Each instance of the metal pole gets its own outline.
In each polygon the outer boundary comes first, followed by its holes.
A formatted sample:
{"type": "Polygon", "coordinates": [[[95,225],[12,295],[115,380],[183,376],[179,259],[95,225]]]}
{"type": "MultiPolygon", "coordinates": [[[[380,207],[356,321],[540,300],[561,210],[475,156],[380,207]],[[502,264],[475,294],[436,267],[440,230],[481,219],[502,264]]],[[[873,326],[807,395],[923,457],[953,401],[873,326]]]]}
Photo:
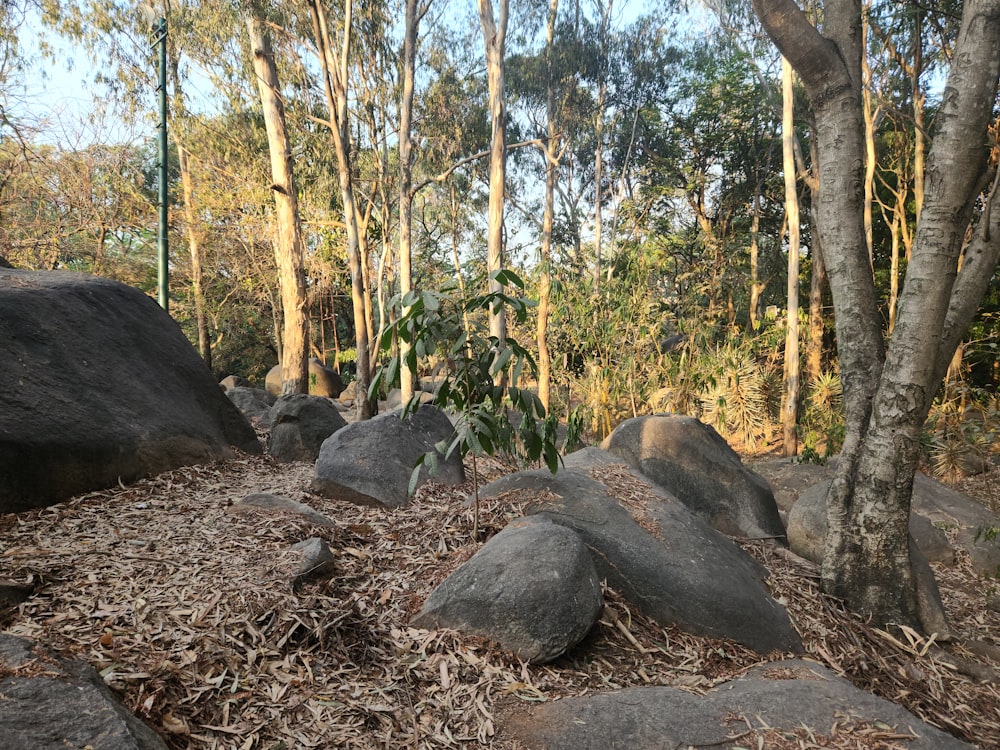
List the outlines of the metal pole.
{"type": "Polygon", "coordinates": [[[166,51],[167,33],[167,19],[160,17],[154,44],[158,45],[159,61],[158,89],[159,95],[158,155],[159,162],[158,225],[158,300],[161,307],[169,313],[168,287],[169,283],[168,206],[168,152],[167,129],[167,91],[166,87],[167,67],[166,51]]]}

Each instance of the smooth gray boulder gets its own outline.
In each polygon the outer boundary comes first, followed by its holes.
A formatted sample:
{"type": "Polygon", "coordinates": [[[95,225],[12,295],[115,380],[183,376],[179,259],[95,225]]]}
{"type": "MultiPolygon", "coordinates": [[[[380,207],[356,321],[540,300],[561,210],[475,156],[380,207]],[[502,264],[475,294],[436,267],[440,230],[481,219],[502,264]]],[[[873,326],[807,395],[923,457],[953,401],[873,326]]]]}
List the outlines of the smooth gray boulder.
{"type": "Polygon", "coordinates": [[[801,659],[758,665],[736,680],[718,685],[702,696],[670,687],[639,687],[549,702],[512,716],[500,732],[515,739],[527,750],[605,750],[612,748],[676,749],[694,747],[768,747],[764,730],[771,729],[771,741],[781,741],[783,732],[812,742],[809,746],[824,746],[833,731],[841,739],[849,735],[851,725],[886,727],[904,737],[907,750],[962,750],[974,747],[918,719],[902,707],[861,690],[823,666],[801,659]],[[761,744],[750,734],[757,729],[761,744]]]}
{"type": "Polygon", "coordinates": [[[620,423],[600,447],[620,457],[624,463],[637,470],[657,485],[671,493],[714,528],[730,536],[757,539],[762,538],[784,540],[785,532],[773,494],[766,481],[743,465],[738,455],[713,428],[692,417],[669,414],[636,417],[620,423]]]}
{"type": "Polygon", "coordinates": [[[967,527],[960,530],[957,535],[957,540],[967,551],[973,568],[981,575],[993,578],[1000,578],[1000,523],[995,524],[985,524],[974,527],[967,527]]]}
{"type": "Polygon", "coordinates": [[[464,470],[460,454],[456,452],[446,459],[437,446],[450,444],[455,435],[453,425],[444,413],[430,405],[424,405],[403,419],[398,411],[380,415],[372,419],[352,423],[337,431],[322,444],[315,468],[311,490],[325,497],[362,504],[394,508],[409,504],[410,498],[408,492],[411,476],[419,459],[429,453],[436,454],[437,470],[432,477],[425,464],[421,466],[418,474],[417,487],[430,479],[447,484],[461,484],[464,480],[464,470]]]}
{"type": "MultiPolygon", "coordinates": [[[[915,475],[911,505],[912,513],[930,522],[933,531],[923,521],[911,519],[911,533],[929,560],[948,564],[954,557],[942,546],[946,540],[949,547],[964,549],[969,555],[975,569],[982,575],[996,575],[1000,564],[1000,539],[989,530],[1000,529],[1000,517],[979,502],[918,471],[915,475]],[[954,547],[943,532],[946,528],[957,530],[954,547]]],[[[771,483],[782,507],[788,502],[793,506],[806,490],[829,480],[832,475],[832,467],[792,463],[787,458],[757,463],[754,468],[771,483]]],[[[794,523],[789,516],[789,527],[794,523]]]]}
{"type": "MultiPolygon", "coordinates": [[[[389,390],[386,396],[386,406],[389,410],[393,410],[401,408],[405,406],[402,400],[402,392],[397,387],[389,390]]],[[[431,403],[434,399],[434,395],[419,389],[414,395],[416,396],[419,404],[431,403]]]]}
{"type": "Polygon", "coordinates": [[[94,669],[83,663],[62,659],[36,646],[30,641],[0,632],[0,745],[5,750],[64,750],[68,748],[106,748],[116,750],[167,750],[167,745],[154,731],[128,711],[115,697],[94,669]]]}
{"type": "Polygon", "coordinates": [[[311,462],[317,459],[323,442],[337,431],[345,427],[347,423],[328,398],[301,394],[292,394],[279,397],[269,413],[271,429],[268,441],[268,453],[278,462],[302,461],[311,462]]]}
{"type": "Polygon", "coordinates": [[[573,531],[540,518],[528,518],[515,521],[493,537],[470,559],[462,565],[433,591],[411,623],[416,626],[431,629],[445,627],[489,638],[525,661],[543,663],[555,659],[583,639],[597,620],[603,608],[601,584],[588,550],[573,531]]]}
{"type": "Polygon", "coordinates": [[[575,531],[590,550],[597,572],[614,589],[662,625],[674,625],[695,634],[734,640],[764,654],[774,651],[801,653],[801,643],[784,607],[773,598],[765,586],[767,571],[724,535],[708,526],[682,503],[641,478],[647,489],[641,508],[631,511],[622,506],[605,484],[588,475],[585,465],[552,474],[546,470],[525,471],[498,479],[482,490],[480,496],[489,497],[516,490],[527,504],[525,513],[542,516],[575,531]],[[547,499],[529,500],[533,496],[547,499]]]}
{"type": "Polygon", "coordinates": [[[788,512],[798,499],[801,493],[810,487],[831,478],[831,468],[827,465],[808,463],[802,463],[797,457],[772,459],[752,464],[751,470],[766,480],[771,488],[780,511],[788,512]]]}
{"type": "Polygon", "coordinates": [[[225,394],[252,424],[256,423],[266,426],[270,426],[270,419],[271,409],[277,400],[273,395],[262,389],[240,386],[234,386],[225,390],[225,394]]]}
{"type": "Polygon", "coordinates": [[[57,503],[79,493],[108,487],[183,466],[214,461],[233,456],[232,448],[259,454],[262,448],[252,427],[229,399],[174,320],[143,292],[112,280],[63,271],[47,272],[0,269],[0,434],[0,512],[18,512],[57,503]]]}

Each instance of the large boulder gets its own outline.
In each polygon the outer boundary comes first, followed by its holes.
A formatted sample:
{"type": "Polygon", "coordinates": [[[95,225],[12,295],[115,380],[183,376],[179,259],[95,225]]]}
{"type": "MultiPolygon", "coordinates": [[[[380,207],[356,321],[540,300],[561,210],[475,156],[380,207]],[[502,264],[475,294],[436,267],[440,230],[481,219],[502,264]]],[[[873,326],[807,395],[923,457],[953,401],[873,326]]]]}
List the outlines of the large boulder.
{"type": "Polygon", "coordinates": [[[590,551],[598,573],[615,590],[662,625],[674,625],[698,635],[731,639],[765,654],[774,651],[800,653],[802,644],[784,608],[770,595],[764,583],[768,572],[724,535],[708,526],[682,503],[635,474],[629,477],[637,491],[628,493],[629,508],[624,507],[610,486],[589,475],[585,464],[553,475],[546,470],[526,471],[500,478],[480,491],[483,498],[516,491],[528,514],[539,515],[576,532],[590,551]]]}
{"type": "MultiPolygon", "coordinates": [[[[310,358],[308,364],[308,376],[309,380],[308,389],[309,395],[333,398],[338,398],[345,388],[344,384],[339,374],[315,358],[310,358]]],[[[265,377],[265,389],[274,396],[279,396],[281,392],[282,378],[282,369],[280,363],[271,368],[265,377]]]]}
{"type": "Polygon", "coordinates": [[[408,504],[410,479],[419,459],[429,453],[435,456],[436,470],[432,477],[425,462],[420,468],[417,479],[417,487],[429,479],[448,484],[460,484],[465,480],[461,456],[456,452],[446,459],[438,448],[438,444],[450,444],[455,435],[453,425],[445,414],[431,405],[424,405],[403,419],[400,412],[392,412],[367,420],[352,423],[334,433],[322,444],[315,468],[312,490],[322,496],[361,504],[394,508],[408,504]]]}
{"type": "Polygon", "coordinates": [[[525,661],[543,663],[555,659],[580,641],[591,630],[603,607],[601,584],[589,554],[579,537],[570,530],[539,518],[528,518],[513,522],[487,542],[481,549],[434,590],[412,622],[416,627],[435,628],[445,627],[490,638],[525,661]]]}
{"type": "Polygon", "coordinates": [[[66,272],[40,272],[0,269],[0,398],[0,512],[15,512],[51,505],[79,493],[110,486],[185,465],[211,461],[232,455],[232,446],[253,454],[261,451],[256,435],[239,410],[232,404],[175,322],[150,298],[136,289],[107,279],[66,272]]]}
{"type": "Polygon", "coordinates": [[[618,456],[624,462],[676,497],[712,526],[725,534],[737,537],[783,539],[785,532],[772,491],[765,480],[745,467],[736,453],[713,428],[692,417],[666,414],[638,417],[621,422],[602,444],[602,448],[618,456]]]}
{"type": "MultiPolygon", "coordinates": [[[[604,750],[612,748],[768,747],[772,746],[847,747],[839,742],[854,737],[863,744],[874,729],[895,734],[908,750],[963,750],[973,747],[924,722],[900,706],[863,691],[818,663],[796,660],[757,665],[740,678],[718,685],[702,696],[671,687],[639,687],[549,702],[513,716],[501,732],[519,741],[526,750],[604,750]]],[[[875,745],[858,744],[865,747],[890,747],[877,740],[875,745]]]]}
{"type": "Polygon", "coordinates": [[[802,462],[796,457],[771,459],[753,464],[752,470],[768,482],[780,511],[787,513],[798,499],[801,493],[810,487],[830,478],[832,469],[826,465],[802,462]]]}
{"type": "Polygon", "coordinates": [[[105,748],[117,750],[166,750],[167,745],[156,733],[128,711],[115,697],[95,670],[88,665],[59,658],[34,646],[33,642],[0,632],[0,745],[6,750],[64,750],[68,748],[105,748]]]}
{"type": "Polygon", "coordinates": [[[270,412],[269,420],[271,428],[268,444],[268,453],[279,462],[300,461],[314,462],[318,456],[323,442],[337,431],[345,427],[347,423],[328,398],[299,394],[292,394],[278,398],[270,412]]]}

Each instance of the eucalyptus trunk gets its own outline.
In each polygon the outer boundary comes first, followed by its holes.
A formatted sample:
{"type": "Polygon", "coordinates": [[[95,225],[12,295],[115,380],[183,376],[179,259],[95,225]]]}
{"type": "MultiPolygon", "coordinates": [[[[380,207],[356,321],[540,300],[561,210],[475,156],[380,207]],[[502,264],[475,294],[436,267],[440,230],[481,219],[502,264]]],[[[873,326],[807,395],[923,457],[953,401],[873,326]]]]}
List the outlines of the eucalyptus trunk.
{"type": "Polygon", "coordinates": [[[799,356],[799,279],[800,219],[794,151],[794,111],[793,70],[787,59],[782,58],[782,91],[783,95],[782,120],[783,165],[785,196],[785,206],[788,229],[787,290],[787,316],[784,359],[784,383],[782,400],[783,456],[795,456],[798,452],[798,441],[797,426],[800,371],[799,356]]]}
{"type": "Polygon", "coordinates": [[[369,397],[368,390],[371,382],[370,337],[369,318],[366,300],[364,258],[351,171],[351,148],[347,101],[348,97],[347,84],[353,10],[353,0],[347,0],[343,11],[344,29],[339,59],[334,54],[333,42],[321,0],[310,0],[313,28],[330,116],[329,125],[338,165],[338,179],[345,221],[356,348],[356,389],[355,410],[359,421],[373,417],[377,405],[369,397]]]}
{"type": "MultiPolygon", "coordinates": [[[[504,204],[506,177],[506,114],[504,85],[506,36],[508,23],[509,0],[499,0],[499,18],[495,17],[492,0],[479,0],[478,7],[485,44],[491,125],[491,141],[489,167],[489,197],[487,247],[487,270],[491,275],[502,269],[503,243],[504,204]]],[[[498,305],[491,309],[489,316],[489,333],[491,338],[495,338],[500,349],[504,348],[506,340],[506,319],[503,305],[498,305]]],[[[501,284],[491,276],[489,283],[489,292],[502,292],[501,284]]]]}
{"type": "Polygon", "coordinates": [[[284,322],[281,352],[282,379],[281,394],[308,393],[308,333],[302,240],[292,157],[288,141],[283,104],[281,99],[274,55],[266,24],[255,8],[251,8],[247,23],[253,57],[253,66],[262,103],[269,148],[272,177],[271,190],[275,200],[277,232],[275,247],[284,322]]]}
{"type": "MultiPolygon", "coordinates": [[[[399,147],[400,174],[399,181],[399,269],[400,293],[404,298],[412,289],[412,207],[413,201],[412,178],[412,116],[418,23],[417,0],[405,0],[405,11],[402,89],[400,108],[399,147]]],[[[406,403],[412,398],[414,389],[414,374],[409,366],[408,357],[411,345],[408,341],[399,340],[400,384],[402,402],[406,403]]],[[[403,314],[410,308],[404,305],[403,314]]]]}
{"type": "Polygon", "coordinates": [[[540,276],[539,281],[536,336],[538,352],[538,397],[548,413],[550,403],[551,365],[547,337],[550,301],[551,277],[551,248],[554,218],[557,158],[559,135],[556,120],[556,97],[551,60],[558,9],[558,0],[550,1],[546,32],[546,103],[547,137],[543,153],[545,161],[545,189],[541,244],[540,249],[540,276]]]}
{"type": "Polygon", "coordinates": [[[177,146],[183,198],[185,223],[191,266],[191,288],[194,306],[199,352],[207,367],[212,370],[212,352],[203,282],[204,276],[202,264],[202,249],[197,230],[197,219],[194,207],[194,191],[190,165],[190,155],[179,139],[174,139],[177,146]]]}

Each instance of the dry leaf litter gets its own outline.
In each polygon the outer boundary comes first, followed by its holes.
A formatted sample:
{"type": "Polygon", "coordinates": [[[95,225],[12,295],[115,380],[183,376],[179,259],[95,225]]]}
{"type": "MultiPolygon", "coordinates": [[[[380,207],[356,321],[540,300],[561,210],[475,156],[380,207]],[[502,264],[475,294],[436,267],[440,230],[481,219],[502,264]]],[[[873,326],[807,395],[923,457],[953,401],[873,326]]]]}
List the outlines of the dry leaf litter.
{"type": "MultiPolygon", "coordinates": [[[[448,748],[482,746],[515,750],[518,744],[503,737],[500,715],[526,710],[538,702],[638,685],[669,685],[699,694],[763,661],[745,647],[664,628],[642,616],[613,591],[606,589],[606,609],[590,636],[569,654],[546,666],[526,666],[484,639],[408,627],[408,620],[433,588],[481,546],[471,541],[472,509],[463,503],[473,486],[424,485],[410,507],[393,511],[352,505],[308,494],[312,465],[242,456],[224,463],[177,470],[124,487],[86,494],[51,508],[0,518],[0,578],[34,581],[37,593],[2,624],[7,631],[36,640],[94,665],[130,709],[160,731],[172,748],[232,750],[314,748],[448,748]],[[337,555],[337,574],[330,580],[294,587],[285,550],[310,535],[324,538],[337,555]],[[245,495],[267,491],[302,501],[335,520],[334,526],[317,526],[291,515],[229,513],[227,509],[245,495]]],[[[890,633],[868,626],[819,593],[817,569],[801,559],[761,542],[743,546],[771,570],[771,589],[788,607],[809,655],[864,688],[903,705],[919,717],[981,748],[1000,748],[1000,693],[996,678],[1000,616],[983,605],[993,586],[974,575],[966,559],[938,571],[948,612],[966,644],[941,646],[910,631],[890,633]]],[[[908,728],[864,723],[845,715],[830,727],[770,728],[751,717],[736,717],[748,728],[734,734],[732,746],[751,748],[905,748],[908,728]]],[[[483,538],[500,530],[531,498],[510,494],[480,504],[483,538]]],[[[641,486],[619,467],[595,471],[644,524],[641,486]]],[[[515,469],[499,461],[478,460],[482,483],[515,469]]]]}

